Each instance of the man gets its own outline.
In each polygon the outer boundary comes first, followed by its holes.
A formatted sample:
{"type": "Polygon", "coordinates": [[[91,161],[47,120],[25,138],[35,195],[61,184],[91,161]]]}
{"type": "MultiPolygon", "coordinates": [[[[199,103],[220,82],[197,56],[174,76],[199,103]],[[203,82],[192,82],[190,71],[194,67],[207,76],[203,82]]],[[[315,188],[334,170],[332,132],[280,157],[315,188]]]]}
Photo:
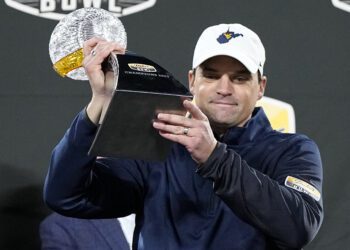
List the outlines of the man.
{"type": "Polygon", "coordinates": [[[300,249],[314,238],[322,222],[323,212],[321,195],[322,181],[322,166],[318,149],[314,142],[305,136],[294,134],[283,134],[272,130],[262,108],[254,108],[256,101],[263,96],[267,81],[263,73],[265,50],[258,36],[251,30],[239,24],[222,24],[207,28],[199,38],[194,52],[193,69],[189,71],[189,86],[196,103],[184,101],[184,106],[191,115],[187,117],[161,113],[153,124],[161,136],[175,142],[171,153],[165,162],[153,163],[129,159],[97,158],[86,155],[93,140],[103,105],[110,97],[110,89],[105,85],[101,64],[107,55],[113,51],[123,53],[124,49],[116,44],[95,38],[84,43],[84,66],[89,77],[92,90],[92,98],[86,109],[78,115],[62,140],[54,150],[45,186],[45,200],[50,207],[63,214],[88,218],[118,217],[136,212],[136,225],[134,237],[134,248],[141,249],[300,249]]]}
{"type": "Polygon", "coordinates": [[[129,250],[130,248],[126,236],[129,236],[127,231],[124,233],[119,220],[114,218],[108,219],[81,219],[68,217],[53,213],[43,220],[40,225],[40,229],[41,249],[44,250],[48,249],[83,250],[129,250]]]}

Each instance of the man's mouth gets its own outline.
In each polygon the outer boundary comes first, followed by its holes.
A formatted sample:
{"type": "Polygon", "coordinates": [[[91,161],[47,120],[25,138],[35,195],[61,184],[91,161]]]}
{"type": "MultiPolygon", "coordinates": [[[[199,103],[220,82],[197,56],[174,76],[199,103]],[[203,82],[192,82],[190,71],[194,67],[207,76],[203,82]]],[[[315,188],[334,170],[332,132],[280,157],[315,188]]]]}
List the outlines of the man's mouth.
{"type": "Polygon", "coordinates": [[[237,106],[238,104],[234,102],[226,101],[216,100],[218,101],[212,101],[213,104],[223,106],[237,106]]]}

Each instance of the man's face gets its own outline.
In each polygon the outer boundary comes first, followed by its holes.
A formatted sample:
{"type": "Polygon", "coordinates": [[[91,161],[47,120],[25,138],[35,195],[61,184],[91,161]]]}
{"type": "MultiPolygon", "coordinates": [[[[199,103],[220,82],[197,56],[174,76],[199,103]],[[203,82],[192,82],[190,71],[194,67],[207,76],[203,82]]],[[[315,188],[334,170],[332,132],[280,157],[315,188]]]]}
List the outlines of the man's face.
{"type": "Polygon", "coordinates": [[[217,56],[207,60],[198,67],[195,73],[192,71],[189,72],[189,81],[190,91],[194,96],[196,104],[208,118],[214,131],[220,133],[224,132],[228,128],[234,126],[243,126],[249,119],[257,101],[263,96],[267,78],[263,76],[260,82],[259,82],[257,73],[251,74],[243,64],[233,58],[226,56],[217,56]]]}

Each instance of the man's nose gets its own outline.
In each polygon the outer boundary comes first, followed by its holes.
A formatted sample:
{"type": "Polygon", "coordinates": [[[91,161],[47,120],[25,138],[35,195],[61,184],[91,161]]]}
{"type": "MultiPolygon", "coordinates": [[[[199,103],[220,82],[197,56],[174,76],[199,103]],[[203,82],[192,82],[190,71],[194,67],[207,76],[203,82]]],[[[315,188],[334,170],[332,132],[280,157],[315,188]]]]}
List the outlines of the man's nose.
{"type": "Polygon", "coordinates": [[[233,91],[233,85],[230,79],[227,75],[222,75],[220,79],[218,80],[217,89],[217,94],[221,95],[226,96],[232,95],[233,91]]]}

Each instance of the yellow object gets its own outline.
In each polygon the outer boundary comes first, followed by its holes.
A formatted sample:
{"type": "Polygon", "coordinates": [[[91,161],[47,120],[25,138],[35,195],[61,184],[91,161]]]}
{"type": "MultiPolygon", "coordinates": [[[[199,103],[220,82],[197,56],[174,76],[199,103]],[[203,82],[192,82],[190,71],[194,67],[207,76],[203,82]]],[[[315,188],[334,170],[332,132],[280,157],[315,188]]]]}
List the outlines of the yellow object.
{"type": "Polygon", "coordinates": [[[83,50],[82,48],[75,51],[64,57],[58,61],[53,65],[53,67],[58,74],[63,77],[65,77],[69,72],[82,66],[83,56],[83,50]]]}
{"type": "Polygon", "coordinates": [[[273,129],[283,132],[288,133],[295,133],[295,115],[293,107],[289,104],[276,99],[275,99],[268,97],[263,97],[262,99],[257,102],[256,106],[262,106],[270,122],[273,129]]]}
{"type": "Polygon", "coordinates": [[[315,187],[308,183],[302,180],[291,176],[287,176],[285,180],[285,186],[292,188],[300,192],[302,192],[310,196],[316,200],[317,201],[319,201],[321,197],[321,195],[320,193],[315,187]]]}

